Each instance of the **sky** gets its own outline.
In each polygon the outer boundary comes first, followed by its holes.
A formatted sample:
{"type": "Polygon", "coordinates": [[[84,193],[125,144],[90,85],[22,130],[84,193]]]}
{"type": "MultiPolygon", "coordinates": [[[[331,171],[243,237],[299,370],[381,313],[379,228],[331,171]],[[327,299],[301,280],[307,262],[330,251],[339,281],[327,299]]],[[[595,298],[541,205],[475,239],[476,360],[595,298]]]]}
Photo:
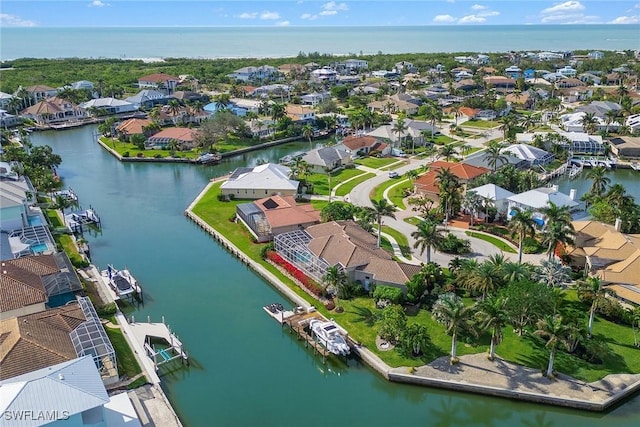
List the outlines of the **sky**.
{"type": "Polygon", "coordinates": [[[466,0],[365,0],[343,1],[293,0],[268,1],[150,0],[1,0],[0,5],[0,27],[17,27],[158,26],[366,26],[435,25],[501,25],[598,24],[640,24],[640,0],[577,0],[559,1],[529,0],[500,0],[488,1],[466,0]]]}

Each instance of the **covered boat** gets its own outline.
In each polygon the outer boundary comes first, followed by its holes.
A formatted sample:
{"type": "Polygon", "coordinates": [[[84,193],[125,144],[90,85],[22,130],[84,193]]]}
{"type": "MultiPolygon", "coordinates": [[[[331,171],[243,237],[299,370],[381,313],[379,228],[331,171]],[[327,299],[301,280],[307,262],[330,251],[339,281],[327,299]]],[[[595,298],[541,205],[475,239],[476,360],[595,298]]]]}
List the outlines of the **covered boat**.
{"type": "Polygon", "coordinates": [[[346,356],[350,353],[350,348],[337,325],[331,321],[326,321],[314,319],[309,322],[309,327],[316,339],[330,352],[334,354],[346,356]]]}

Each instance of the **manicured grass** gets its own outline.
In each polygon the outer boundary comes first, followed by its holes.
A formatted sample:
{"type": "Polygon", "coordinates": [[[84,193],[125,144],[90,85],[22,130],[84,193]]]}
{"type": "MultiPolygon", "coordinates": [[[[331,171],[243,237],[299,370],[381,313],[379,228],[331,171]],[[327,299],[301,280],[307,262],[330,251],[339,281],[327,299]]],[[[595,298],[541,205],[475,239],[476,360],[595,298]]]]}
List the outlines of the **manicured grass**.
{"type": "MultiPolygon", "coordinates": [[[[126,143],[121,142],[116,139],[113,139],[102,137],[101,141],[110,148],[117,152],[120,156],[124,157],[124,153],[128,153],[128,157],[161,158],[166,158],[171,156],[170,150],[153,149],[145,150],[146,149],[141,150],[131,143],[126,142],[126,143]]],[[[198,157],[200,154],[193,150],[187,151],[175,151],[172,157],[177,158],[187,158],[194,159],[198,157]]]]}
{"type": "Polygon", "coordinates": [[[129,345],[120,329],[105,327],[105,329],[110,341],[116,352],[118,373],[122,377],[132,378],[142,372],[142,371],[129,345]]]}
{"type": "MultiPolygon", "coordinates": [[[[329,188],[328,175],[317,173],[306,177],[306,182],[313,184],[313,188],[314,194],[323,195],[330,195],[329,188]]],[[[363,173],[363,172],[357,169],[344,169],[331,174],[331,188],[333,188],[339,184],[353,177],[355,177],[363,173]]]]}
{"type": "Polygon", "coordinates": [[[53,228],[59,227],[63,227],[64,225],[57,211],[53,209],[49,209],[45,211],[46,215],[51,224],[53,228]]]}
{"type": "Polygon", "coordinates": [[[310,203],[316,210],[321,210],[330,203],[328,200],[311,200],[310,203]]]}
{"type": "Polygon", "coordinates": [[[346,182],[342,185],[336,190],[336,196],[344,196],[348,194],[359,184],[367,180],[376,176],[375,174],[371,173],[364,173],[351,180],[346,182]]]}
{"type": "Polygon", "coordinates": [[[54,239],[57,243],[67,255],[72,263],[76,267],[84,267],[88,266],[88,262],[82,257],[78,251],[75,243],[71,235],[66,234],[54,235],[54,239]]]}
{"type": "Polygon", "coordinates": [[[403,181],[402,181],[397,185],[391,188],[388,193],[388,196],[392,203],[398,207],[403,210],[406,208],[404,201],[404,190],[413,188],[413,182],[408,179],[403,181]]]}
{"type": "Polygon", "coordinates": [[[470,155],[474,153],[483,149],[484,148],[478,147],[473,147],[467,151],[465,155],[466,156],[470,155]]]}
{"type": "Polygon", "coordinates": [[[399,246],[403,256],[409,258],[411,257],[411,250],[409,246],[408,240],[406,236],[400,232],[388,226],[383,225],[382,228],[383,233],[385,233],[391,236],[397,242],[399,246]]]}
{"type": "Polygon", "coordinates": [[[386,181],[385,181],[379,185],[374,188],[369,195],[371,199],[376,200],[380,200],[383,198],[383,194],[386,189],[398,183],[399,182],[398,178],[393,179],[393,178],[390,179],[386,181]]]}
{"type": "Polygon", "coordinates": [[[383,157],[363,157],[365,158],[355,159],[354,163],[375,169],[379,169],[389,165],[398,161],[399,160],[395,158],[383,157]]]}
{"type": "Polygon", "coordinates": [[[408,223],[417,226],[421,221],[422,223],[422,219],[415,217],[408,217],[410,218],[405,218],[404,221],[408,223]]]}
{"type": "Polygon", "coordinates": [[[466,127],[471,127],[485,129],[490,129],[500,125],[500,123],[494,121],[484,120],[471,120],[463,123],[459,126],[466,127]]]}
{"type": "Polygon", "coordinates": [[[396,158],[396,162],[384,167],[380,168],[380,170],[387,171],[394,170],[409,164],[409,160],[397,160],[396,158]]]}
{"type": "Polygon", "coordinates": [[[498,248],[502,251],[510,253],[518,253],[513,248],[497,238],[480,233],[469,231],[465,231],[465,234],[471,237],[477,238],[492,244],[498,248]]]}
{"type": "MultiPolygon", "coordinates": [[[[443,145],[456,141],[456,140],[446,135],[436,135],[433,141],[434,145],[443,145]]],[[[432,142],[432,140],[430,137],[426,139],[427,141],[432,142]]]]}

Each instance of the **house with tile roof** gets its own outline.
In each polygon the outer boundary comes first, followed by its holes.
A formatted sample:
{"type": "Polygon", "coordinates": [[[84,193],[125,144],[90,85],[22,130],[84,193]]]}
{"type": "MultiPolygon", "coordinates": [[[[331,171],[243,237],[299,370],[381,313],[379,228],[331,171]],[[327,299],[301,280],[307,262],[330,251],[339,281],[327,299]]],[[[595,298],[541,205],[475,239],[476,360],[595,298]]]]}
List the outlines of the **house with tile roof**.
{"type": "Polygon", "coordinates": [[[86,356],[20,375],[4,381],[0,381],[0,411],[3,415],[2,425],[6,427],[32,427],[44,425],[53,426],[75,426],[88,425],[106,427],[140,427],[141,423],[132,403],[126,392],[115,393],[110,396],[105,387],[98,370],[90,357],[86,356]]]}
{"type": "Polygon", "coordinates": [[[271,195],[290,196],[295,196],[298,191],[299,181],[290,179],[291,169],[282,165],[271,163],[268,163],[251,168],[249,167],[241,167],[234,170],[226,181],[220,186],[221,194],[239,199],[260,199],[271,195]]]}
{"type": "Polygon", "coordinates": [[[251,203],[246,203],[237,205],[236,210],[236,216],[248,229],[258,242],[264,242],[272,240],[274,236],[283,233],[306,228],[311,225],[320,223],[320,211],[316,210],[311,204],[304,204],[298,205],[293,196],[280,196],[276,195],[257,200],[251,203]]]}
{"type": "Polygon", "coordinates": [[[397,262],[393,260],[391,255],[383,249],[377,247],[377,238],[353,221],[331,221],[324,223],[310,226],[303,230],[298,230],[277,235],[274,239],[275,250],[283,257],[303,270],[310,276],[320,282],[326,271],[330,266],[339,266],[348,276],[351,280],[361,283],[367,290],[372,285],[384,285],[397,287],[406,290],[406,283],[412,276],[420,271],[420,266],[397,262]]]}
{"type": "Polygon", "coordinates": [[[0,320],[27,315],[46,310],[45,303],[49,300],[41,278],[36,274],[31,271],[20,268],[12,263],[10,259],[2,262],[0,274],[0,320]]]}
{"type": "Polygon", "coordinates": [[[439,193],[438,172],[442,169],[448,169],[453,175],[457,177],[459,181],[465,188],[469,182],[478,177],[491,172],[490,170],[482,167],[478,167],[464,163],[458,163],[442,161],[436,161],[430,164],[430,170],[425,174],[414,181],[414,192],[421,194],[435,201],[439,201],[439,193]]]}
{"type": "Polygon", "coordinates": [[[132,118],[123,121],[116,126],[116,132],[120,135],[127,138],[133,135],[141,134],[139,135],[145,134],[145,128],[153,123],[153,121],[149,119],[132,118]]]}
{"type": "Polygon", "coordinates": [[[57,89],[50,87],[46,85],[35,85],[24,88],[29,95],[30,99],[32,103],[36,103],[47,98],[54,97],[57,95],[57,89]]]}
{"type": "Polygon", "coordinates": [[[322,173],[344,167],[352,163],[351,153],[346,151],[340,146],[331,146],[329,147],[323,147],[312,150],[304,154],[302,158],[310,167],[313,172],[322,173]]]}
{"type": "Polygon", "coordinates": [[[618,298],[630,304],[640,305],[640,234],[623,234],[614,226],[594,221],[588,220],[586,221],[574,221],[575,236],[574,243],[566,248],[566,252],[570,265],[577,268],[585,268],[589,274],[599,278],[606,287],[615,292],[618,298]]]}
{"type": "Polygon", "coordinates": [[[164,90],[168,91],[168,93],[172,93],[180,82],[179,78],[174,76],[162,73],[155,73],[138,78],[138,87],[142,89],[149,88],[149,89],[164,90]]]}
{"type": "Polygon", "coordinates": [[[196,143],[195,136],[197,131],[190,128],[176,127],[169,127],[171,128],[166,128],[148,138],[144,146],[148,149],[166,149],[172,141],[176,142],[178,150],[188,150],[194,148],[196,143]]]}
{"type": "Polygon", "coordinates": [[[39,124],[45,124],[56,123],[64,121],[85,118],[87,114],[86,110],[81,105],[77,106],[65,99],[54,97],[50,97],[42,100],[27,108],[20,112],[20,116],[34,120],[39,124]]]}
{"type": "Polygon", "coordinates": [[[302,105],[288,104],[285,107],[285,114],[295,122],[306,123],[315,122],[315,109],[302,105]]]}
{"type": "Polygon", "coordinates": [[[383,155],[388,155],[391,151],[391,147],[387,144],[378,140],[378,139],[372,136],[362,135],[349,135],[340,144],[345,147],[347,151],[351,152],[352,156],[361,155],[367,155],[374,151],[380,152],[383,155]]]}

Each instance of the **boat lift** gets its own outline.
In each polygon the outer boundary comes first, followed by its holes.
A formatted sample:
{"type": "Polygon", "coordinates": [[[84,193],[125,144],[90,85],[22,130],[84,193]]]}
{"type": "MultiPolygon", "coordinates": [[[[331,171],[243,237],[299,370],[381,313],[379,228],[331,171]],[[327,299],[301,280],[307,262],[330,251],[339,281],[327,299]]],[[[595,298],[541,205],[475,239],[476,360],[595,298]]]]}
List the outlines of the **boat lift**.
{"type": "Polygon", "coordinates": [[[188,356],[181,342],[175,333],[172,332],[169,326],[165,324],[164,315],[161,323],[152,323],[149,317],[146,323],[136,323],[132,315],[130,326],[133,330],[135,336],[138,341],[143,343],[146,355],[153,363],[156,370],[161,366],[174,360],[180,359],[184,364],[189,365],[189,361],[188,356]]]}

